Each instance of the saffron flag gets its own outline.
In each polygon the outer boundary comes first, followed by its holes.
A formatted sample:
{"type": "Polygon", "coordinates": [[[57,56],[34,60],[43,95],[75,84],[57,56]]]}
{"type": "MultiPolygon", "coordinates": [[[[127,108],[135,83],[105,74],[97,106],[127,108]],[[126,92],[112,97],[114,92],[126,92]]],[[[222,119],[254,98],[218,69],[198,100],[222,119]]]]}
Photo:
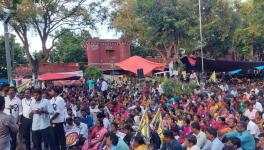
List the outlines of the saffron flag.
{"type": "Polygon", "coordinates": [[[158,125],[157,132],[158,133],[161,140],[163,139],[163,130],[162,117],[161,113],[160,108],[159,108],[152,120],[150,124],[150,126],[152,130],[156,130],[156,126],[158,125]]]}
{"type": "Polygon", "coordinates": [[[216,76],[216,72],[214,71],[211,76],[210,79],[212,82],[216,82],[217,81],[216,76]]]}
{"type": "Polygon", "coordinates": [[[139,132],[147,139],[148,139],[150,135],[149,134],[149,120],[148,116],[147,111],[145,111],[140,122],[139,127],[139,132]]]}

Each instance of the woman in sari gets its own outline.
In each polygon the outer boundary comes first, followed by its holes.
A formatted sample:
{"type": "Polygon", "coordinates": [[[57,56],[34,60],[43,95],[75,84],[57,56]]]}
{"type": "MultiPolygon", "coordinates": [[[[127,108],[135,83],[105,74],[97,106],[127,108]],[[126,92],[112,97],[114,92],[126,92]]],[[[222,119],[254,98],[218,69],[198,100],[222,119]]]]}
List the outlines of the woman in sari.
{"type": "Polygon", "coordinates": [[[84,146],[83,144],[82,150],[97,150],[97,149],[100,145],[104,138],[107,132],[107,130],[108,129],[104,128],[103,120],[102,119],[98,119],[100,120],[97,120],[96,127],[92,130],[91,135],[89,139],[85,141],[84,146]]]}

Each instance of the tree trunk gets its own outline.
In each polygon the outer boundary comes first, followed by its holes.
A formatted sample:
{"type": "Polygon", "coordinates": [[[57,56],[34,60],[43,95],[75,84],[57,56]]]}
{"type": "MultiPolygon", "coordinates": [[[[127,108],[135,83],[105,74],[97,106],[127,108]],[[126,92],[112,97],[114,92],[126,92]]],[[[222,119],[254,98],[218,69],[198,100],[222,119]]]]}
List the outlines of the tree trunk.
{"type": "Polygon", "coordinates": [[[34,60],[29,51],[29,45],[27,41],[23,43],[25,52],[27,57],[29,61],[29,63],[32,69],[32,78],[33,80],[32,85],[35,87],[39,72],[39,61],[35,59],[34,60]]]}
{"type": "Polygon", "coordinates": [[[32,72],[33,73],[32,76],[33,81],[33,85],[35,88],[37,83],[39,72],[39,62],[36,60],[34,60],[32,64],[31,62],[32,72]]]}
{"type": "Polygon", "coordinates": [[[171,57],[173,50],[174,52],[175,43],[173,42],[174,43],[170,44],[167,48],[165,44],[163,44],[163,50],[158,49],[160,48],[155,48],[155,49],[162,58],[163,62],[167,64],[171,61],[171,57]]]}
{"type": "Polygon", "coordinates": [[[249,57],[250,61],[253,61],[254,59],[254,47],[253,38],[252,36],[249,40],[248,47],[249,45],[249,57]]]}

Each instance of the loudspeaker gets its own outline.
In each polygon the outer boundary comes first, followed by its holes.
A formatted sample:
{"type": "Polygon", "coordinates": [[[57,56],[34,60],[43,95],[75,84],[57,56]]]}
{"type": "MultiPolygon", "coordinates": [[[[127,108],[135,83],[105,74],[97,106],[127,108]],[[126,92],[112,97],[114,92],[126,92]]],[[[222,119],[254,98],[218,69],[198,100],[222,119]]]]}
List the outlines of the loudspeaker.
{"type": "Polygon", "coordinates": [[[137,70],[137,77],[140,78],[144,78],[144,72],[142,68],[138,69],[137,70]]]}

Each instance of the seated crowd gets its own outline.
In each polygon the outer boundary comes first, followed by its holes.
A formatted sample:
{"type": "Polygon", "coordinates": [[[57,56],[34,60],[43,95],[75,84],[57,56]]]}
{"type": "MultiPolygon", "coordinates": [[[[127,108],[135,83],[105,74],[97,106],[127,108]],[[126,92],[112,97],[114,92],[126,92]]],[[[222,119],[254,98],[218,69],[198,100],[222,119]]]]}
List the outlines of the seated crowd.
{"type": "Polygon", "coordinates": [[[92,87],[84,85],[60,88],[56,87],[45,89],[27,89],[20,93],[16,93],[16,89],[12,87],[3,90],[0,100],[0,106],[1,110],[0,118],[6,118],[9,114],[17,126],[5,123],[0,125],[0,133],[6,129],[4,127],[11,128],[10,135],[6,132],[3,136],[10,138],[1,138],[0,136],[0,149],[14,149],[22,143],[26,150],[37,149],[63,150],[67,148],[71,149],[94,150],[179,150],[187,149],[188,150],[264,150],[264,116],[263,112],[264,100],[264,82],[261,81],[234,83],[222,80],[217,83],[211,84],[207,84],[202,88],[197,88],[189,95],[175,95],[165,96],[163,87],[156,80],[154,83],[145,81],[143,86],[137,83],[129,82],[121,82],[117,84],[108,84],[105,80],[101,80],[92,87]],[[155,115],[159,110],[162,117],[160,121],[152,127],[148,125],[141,127],[144,113],[150,122],[155,118],[155,115]],[[147,136],[142,133],[142,128],[146,128],[148,132],[147,136]],[[70,137],[71,133],[77,133],[78,136],[74,138],[70,137]],[[19,131],[15,130],[19,125],[19,131]],[[21,136],[17,137],[17,131],[21,136]],[[5,145],[1,143],[11,143],[5,145]],[[159,127],[163,130],[160,132],[159,127]]]}

